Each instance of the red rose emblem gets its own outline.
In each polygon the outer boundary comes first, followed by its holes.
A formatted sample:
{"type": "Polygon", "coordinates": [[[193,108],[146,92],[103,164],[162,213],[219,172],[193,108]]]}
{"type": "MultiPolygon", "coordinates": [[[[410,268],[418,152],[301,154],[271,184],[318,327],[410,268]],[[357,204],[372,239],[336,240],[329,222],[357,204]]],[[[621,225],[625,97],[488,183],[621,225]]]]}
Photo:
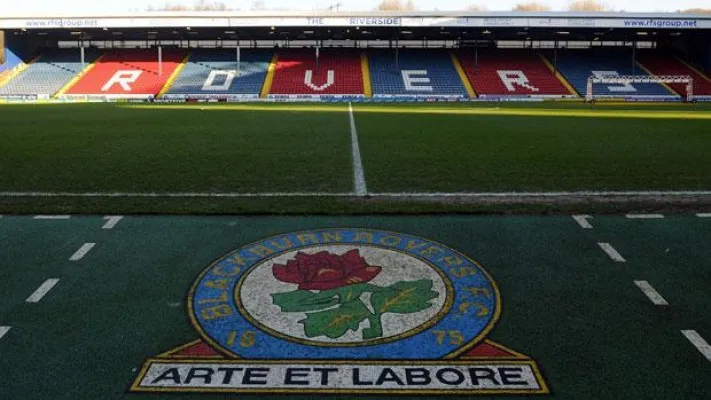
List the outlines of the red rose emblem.
{"type": "Polygon", "coordinates": [[[297,253],[294,259],[288,261],[286,265],[273,264],[273,274],[275,278],[283,282],[297,284],[299,285],[299,290],[327,290],[370,281],[380,273],[382,268],[378,266],[371,266],[367,264],[364,258],[360,256],[358,249],[354,249],[340,256],[326,251],[319,252],[314,254],[297,253]]]}

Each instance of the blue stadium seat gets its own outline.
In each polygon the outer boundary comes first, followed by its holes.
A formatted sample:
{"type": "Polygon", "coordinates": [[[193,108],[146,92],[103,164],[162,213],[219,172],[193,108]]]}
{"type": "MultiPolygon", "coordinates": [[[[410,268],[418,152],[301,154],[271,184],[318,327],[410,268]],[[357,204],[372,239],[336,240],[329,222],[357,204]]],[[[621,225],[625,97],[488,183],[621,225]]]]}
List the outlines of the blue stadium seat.
{"type": "MultiPolygon", "coordinates": [[[[84,69],[84,65],[81,63],[78,49],[56,49],[47,52],[41,56],[39,60],[29,65],[26,69],[4,86],[0,88],[0,95],[53,95],[84,69]]],[[[96,60],[101,53],[95,49],[85,49],[85,63],[89,64],[96,60]]]]}
{"type": "Polygon", "coordinates": [[[238,75],[233,72],[237,70],[236,52],[234,49],[194,49],[191,54],[185,67],[167,93],[169,98],[173,95],[258,95],[262,88],[273,52],[271,50],[253,49],[241,50],[240,59],[240,70],[238,75]]]}
{"type": "MultiPolygon", "coordinates": [[[[631,50],[625,49],[621,50],[606,48],[604,49],[580,50],[562,50],[558,52],[557,63],[558,69],[580,94],[584,95],[587,91],[587,81],[589,77],[594,75],[621,76],[648,76],[649,74],[640,66],[635,64],[633,69],[631,50]]],[[[598,83],[592,86],[594,95],[604,97],[679,97],[674,93],[669,92],[663,85],[654,83],[614,84],[604,84],[598,83]]]]}
{"type": "Polygon", "coordinates": [[[401,96],[420,96],[435,97],[439,96],[456,97],[465,97],[467,92],[453,64],[449,51],[437,49],[404,49],[399,51],[399,55],[396,59],[394,50],[369,50],[368,54],[369,58],[371,78],[374,97],[401,96]]]}

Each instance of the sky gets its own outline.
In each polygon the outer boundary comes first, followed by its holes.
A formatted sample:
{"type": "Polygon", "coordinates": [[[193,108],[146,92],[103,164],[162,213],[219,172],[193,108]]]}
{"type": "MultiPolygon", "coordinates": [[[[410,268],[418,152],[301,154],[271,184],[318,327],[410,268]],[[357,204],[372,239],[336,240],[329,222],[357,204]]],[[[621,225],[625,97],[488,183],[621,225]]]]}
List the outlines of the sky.
{"type": "MultiPolygon", "coordinates": [[[[144,11],[150,6],[162,6],[167,2],[163,0],[0,0],[0,18],[2,14],[45,15],[53,13],[70,14],[98,13],[105,14],[144,11]]],[[[654,12],[675,11],[688,8],[711,8],[711,0],[602,0],[610,9],[637,12],[654,12]]],[[[378,4],[380,0],[263,0],[268,7],[283,9],[310,11],[316,9],[322,9],[337,3],[341,3],[340,11],[357,10],[371,10],[378,4]]],[[[461,10],[471,5],[483,6],[492,11],[506,11],[524,0],[414,0],[419,10],[427,11],[436,10],[461,10]]],[[[246,10],[251,9],[255,0],[223,0],[230,8],[246,10]]],[[[541,0],[556,10],[564,11],[571,0],[541,0]]],[[[170,0],[170,4],[193,4],[193,0],[170,0]]]]}

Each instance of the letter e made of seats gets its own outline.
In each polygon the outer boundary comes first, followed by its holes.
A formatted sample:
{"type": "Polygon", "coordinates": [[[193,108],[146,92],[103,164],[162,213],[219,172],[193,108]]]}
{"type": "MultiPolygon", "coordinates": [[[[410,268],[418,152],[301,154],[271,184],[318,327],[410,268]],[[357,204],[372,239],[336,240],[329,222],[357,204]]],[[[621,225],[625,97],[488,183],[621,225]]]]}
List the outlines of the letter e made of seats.
{"type": "Polygon", "coordinates": [[[406,92],[433,92],[434,88],[430,85],[431,81],[428,75],[428,70],[402,70],[401,73],[406,92]]]}

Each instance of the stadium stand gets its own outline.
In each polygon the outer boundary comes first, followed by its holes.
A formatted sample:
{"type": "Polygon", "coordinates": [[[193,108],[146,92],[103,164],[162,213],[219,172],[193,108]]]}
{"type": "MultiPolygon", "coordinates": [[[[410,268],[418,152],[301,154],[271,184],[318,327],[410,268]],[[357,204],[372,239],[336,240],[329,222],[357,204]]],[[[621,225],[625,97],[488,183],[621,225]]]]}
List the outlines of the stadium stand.
{"type": "Polygon", "coordinates": [[[163,49],[163,66],[161,75],[156,49],[138,49],[136,50],[112,50],[104,54],[97,62],[95,66],[72,87],[67,91],[67,95],[97,95],[120,98],[143,97],[152,97],[159,93],[171,75],[180,64],[185,56],[186,51],[182,49],[163,49]]]}
{"type": "MultiPolygon", "coordinates": [[[[693,94],[696,96],[711,96],[711,80],[706,76],[701,74],[700,72],[678,58],[666,52],[649,51],[647,52],[641,52],[638,56],[638,61],[649,71],[655,75],[680,76],[690,76],[693,80],[693,94]]],[[[687,89],[685,84],[677,83],[669,83],[668,86],[681,95],[686,95],[687,89]]]]}
{"type": "Polygon", "coordinates": [[[372,50],[368,52],[373,90],[373,97],[434,97],[465,98],[467,94],[465,87],[456,70],[448,50],[434,49],[400,49],[397,59],[393,50],[372,50]]]}
{"type": "Polygon", "coordinates": [[[317,96],[330,95],[363,96],[364,92],[363,81],[363,75],[360,58],[362,53],[358,50],[346,49],[320,49],[317,63],[315,49],[285,49],[277,52],[277,61],[270,95],[308,95],[317,96]]]}
{"type": "MultiPolygon", "coordinates": [[[[46,52],[38,59],[26,67],[21,73],[0,89],[0,95],[45,95],[50,96],[58,91],[77,74],[81,72],[84,67],[81,62],[79,52],[75,49],[55,49],[46,52]]],[[[85,53],[85,61],[91,64],[99,55],[99,51],[95,49],[87,49],[85,53]]]]}
{"type": "Polygon", "coordinates": [[[576,95],[570,92],[548,67],[538,54],[530,50],[495,50],[479,51],[477,58],[471,50],[459,52],[459,57],[468,78],[479,96],[483,98],[509,96],[516,97],[527,96],[550,97],[568,97],[576,95]]]}
{"type": "MultiPolygon", "coordinates": [[[[160,75],[156,49],[110,50],[100,57],[100,49],[88,48],[85,54],[85,66],[80,61],[77,49],[50,49],[26,65],[22,56],[12,51],[7,52],[7,61],[0,72],[0,96],[51,96],[60,90],[70,96],[99,95],[113,97],[152,97],[166,92],[166,98],[257,98],[264,87],[273,53],[272,49],[243,49],[240,53],[240,74],[234,74],[237,65],[235,49],[192,49],[183,68],[178,68],[186,59],[187,50],[181,49],[163,49],[163,71],[160,75]],[[78,76],[86,66],[95,63],[84,76],[78,76]]],[[[370,49],[367,57],[374,97],[382,99],[393,98],[466,98],[469,82],[480,98],[517,97],[576,97],[551,70],[545,59],[532,50],[515,49],[479,50],[476,63],[472,50],[462,49],[457,53],[468,82],[463,82],[450,52],[443,49],[402,49],[396,59],[393,49],[370,49]]],[[[341,96],[362,98],[367,90],[367,71],[362,63],[362,49],[321,48],[317,64],[314,49],[277,49],[275,68],[269,96],[341,96]]],[[[632,58],[628,49],[605,48],[588,50],[560,50],[557,59],[557,68],[581,95],[585,94],[590,75],[688,75],[694,79],[694,96],[711,100],[711,80],[701,72],[670,53],[657,50],[639,50],[636,65],[632,69],[632,58]]],[[[685,84],[634,83],[630,84],[595,84],[595,95],[599,97],[677,98],[686,94],[685,84]]]]}
{"type": "MultiPolygon", "coordinates": [[[[587,92],[587,81],[590,76],[645,76],[650,75],[637,65],[633,66],[631,51],[626,49],[601,48],[603,49],[579,50],[562,50],[558,52],[557,61],[557,68],[582,96],[587,92]]],[[[593,92],[596,96],[604,98],[625,97],[650,98],[679,98],[678,94],[672,93],[661,84],[653,83],[646,83],[622,84],[616,83],[614,84],[597,84],[593,86],[593,92]]]]}
{"type": "Polygon", "coordinates": [[[273,54],[271,50],[240,50],[239,74],[237,70],[236,51],[232,49],[193,49],[190,54],[188,61],[166,94],[164,98],[199,98],[203,96],[217,97],[221,95],[227,96],[234,95],[250,95],[256,98],[259,94],[265,79],[270,60],[273,54]]]}

